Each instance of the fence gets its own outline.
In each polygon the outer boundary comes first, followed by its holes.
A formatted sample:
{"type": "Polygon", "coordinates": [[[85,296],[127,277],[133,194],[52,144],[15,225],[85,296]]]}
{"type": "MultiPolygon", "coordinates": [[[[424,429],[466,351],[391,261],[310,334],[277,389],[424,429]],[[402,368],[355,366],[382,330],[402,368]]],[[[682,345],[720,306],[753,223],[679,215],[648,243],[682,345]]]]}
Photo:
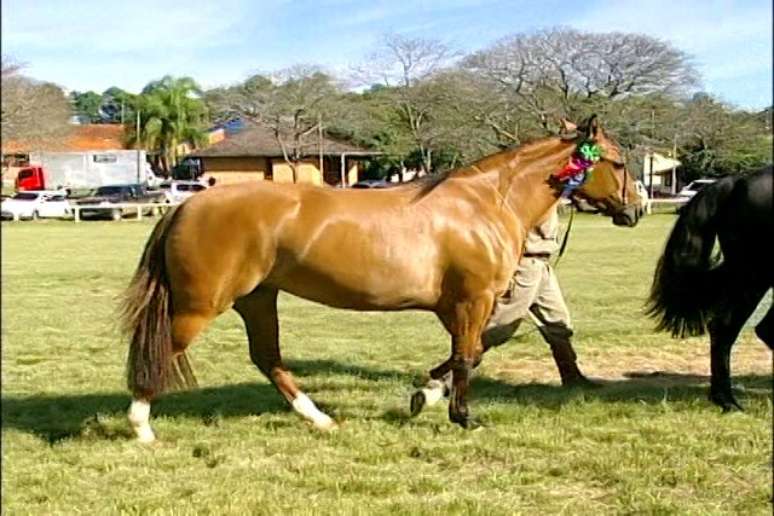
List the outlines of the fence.
{"type": "Polygon", "coordinates": [[[123,214],[128,211],[136,211],[135,220],[142,220],[143,216],[143,211],[150,210],[151,216],[156,215],[160,215],[178,204],[164,203],[112,203],[108,205],[101,204],[87,205],[70,204],[73,212],[73,218],[76,223],[81,221],[81,211],[86,210],[96,210],[108,213],[114,212],[119,209],[121,213],[119,220],[123,220],[123,214]]]}

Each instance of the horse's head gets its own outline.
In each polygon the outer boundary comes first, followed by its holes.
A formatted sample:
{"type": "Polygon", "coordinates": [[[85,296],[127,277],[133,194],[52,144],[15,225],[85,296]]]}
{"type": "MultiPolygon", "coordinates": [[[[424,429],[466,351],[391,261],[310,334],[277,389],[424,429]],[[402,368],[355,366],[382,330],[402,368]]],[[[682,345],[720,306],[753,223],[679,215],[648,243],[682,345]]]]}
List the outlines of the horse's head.
{"type": "Polygon", "coordinates": [[[614,224],[632,227],[637,223],[639,216],[638,206],[641,202],[632,177],[625,166],[620,148],[616,142],[605,134],[595,114],[578,127],[564,120],[563,138],[567,140],[571,139],[575,141],[578,149],[573,156],[571,163],[554,178],[563,183],[563,187],[570,195],[582,198],[613,219],[614,224]]]}

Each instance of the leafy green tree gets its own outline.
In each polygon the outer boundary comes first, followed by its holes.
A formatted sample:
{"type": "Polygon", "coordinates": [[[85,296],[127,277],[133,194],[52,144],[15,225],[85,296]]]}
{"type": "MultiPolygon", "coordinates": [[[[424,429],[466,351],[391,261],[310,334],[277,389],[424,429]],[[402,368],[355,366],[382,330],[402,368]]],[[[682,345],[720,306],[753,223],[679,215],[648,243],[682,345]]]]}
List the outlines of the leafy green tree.
{"type": "Polygon", "coordinates": [[[91,123],[97,123],[103,120],[100,112],[100,108],[102,104],[102,96],[92,91],[83,92],[73,91],[70,95],[74,110],[77,115],[87,120],[91,123]]]}
{"type": "Polygon", "coordinates": [[[134,107],[140,114],[140,134],[136,135],[135,120],[126,120],[130,141],[138,143],[149,150],[158,151],[161,157],[161,168],[168,173],[176,164],[178,157],[178,147],[181,143],[189,141],[197,145],[204,143],[205,139],[204,129],[207,122],[207,109],[201,97],[203,90],[189,77],[175,78],[168,75],[159,80],[149,83],[137,98],[134,107]]]}
{"type": "Polygon", "coordinates": [[[135,113],[133,107],[136,103],[135,98],[136,96],[120,88],[114,86],[105,90],[102,94],[101,98],[100,111],[103,121],[111,123],[125,123],[134,119],[135,113]]]}

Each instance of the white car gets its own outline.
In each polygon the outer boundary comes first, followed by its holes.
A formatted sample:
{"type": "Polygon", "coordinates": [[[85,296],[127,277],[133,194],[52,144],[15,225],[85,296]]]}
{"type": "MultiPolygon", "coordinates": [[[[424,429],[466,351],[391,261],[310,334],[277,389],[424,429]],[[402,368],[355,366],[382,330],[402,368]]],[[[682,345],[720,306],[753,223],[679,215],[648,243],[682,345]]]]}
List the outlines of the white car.
{"type": "Polygon", "coordinates": [[[690,183],[677,193],[677,197],[682,198],[689,200],[699,192],[703,188],[716,182],[716,179],[697,179],[690,183]]]}
{"type": "Polygon", "coordinates": [[[65,218],[72,215],[72,210],[69,202],[66,197],[66,193],[62,191],[42,191],[25,191],[16,193],[11,197],[2,201],[1,211],[3,219],[27,219],[50,218],[65,218]]]}
{"type": "Polygon", "coordinates": [[[193,194],[207,189],[207,186],[197,181],[184,181],[172,181],[161,183],[160,188],[166,198],[166,203],[176,204],[182,202],[193,194]]]}

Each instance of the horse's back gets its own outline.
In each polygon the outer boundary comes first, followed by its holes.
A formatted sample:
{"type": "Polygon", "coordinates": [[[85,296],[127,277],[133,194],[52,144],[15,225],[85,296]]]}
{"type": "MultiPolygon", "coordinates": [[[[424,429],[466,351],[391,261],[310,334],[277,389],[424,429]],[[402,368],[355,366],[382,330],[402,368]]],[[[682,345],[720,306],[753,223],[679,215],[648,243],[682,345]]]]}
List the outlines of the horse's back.
{"type": "Polygon", "coordinates": [[[433,304],[439,282],[438,273],[440,258],[433,221],[413,215],[407,206],[408,193],[397,189],[393,191],[340,190],[310,185],[256,183],[216,187],[192,197],[181,206],[181,213],[167,243],[169,269],[175,276],[173,284],[183,285],[186,291],[199,288],[198,298],[215,297],[213,303],[219,310],[263,284],[309,299],[334,306],[365,309],[376,308],[400,308],[433,304]]]}
{"type": "Polygon", "coordinates": [[[774,234],[774,177],[772,173],[772,167],[768,166],[737,180],[725,206],[720,215],[719,237],[725,260],[738,263],[738,268],[752,275],[768,278],[770,283],[774,278],[774,244],[771,239],[774,234]]]}

